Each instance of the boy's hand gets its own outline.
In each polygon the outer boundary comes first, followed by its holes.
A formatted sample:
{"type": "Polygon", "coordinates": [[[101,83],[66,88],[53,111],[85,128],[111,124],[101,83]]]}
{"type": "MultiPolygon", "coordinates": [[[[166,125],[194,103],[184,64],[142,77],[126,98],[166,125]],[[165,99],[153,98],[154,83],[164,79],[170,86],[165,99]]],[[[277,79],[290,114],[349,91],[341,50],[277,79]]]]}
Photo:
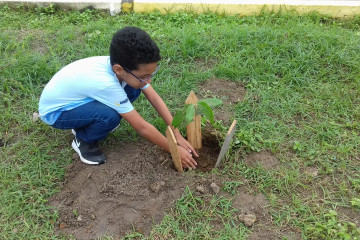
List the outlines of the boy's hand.
{"type": "Polygon", "coordinates": [[[184,148],[189,152],[190,152],[191,155],[195,157],[199,157],[198,153],[195,150],[189,142],[182,136],[178,130],[177,128],[174,132],[174,134],[176,138],[178,145],[182,146],[184,148]]]}
{"type": "Polygon", "coordinates": [[[188,150],[181,146],[178,146],[180,156],[182,163],[183,168],[189,168],[195,169],[197,164],[197,162],[193,159],[192,155],[188,150]]]}

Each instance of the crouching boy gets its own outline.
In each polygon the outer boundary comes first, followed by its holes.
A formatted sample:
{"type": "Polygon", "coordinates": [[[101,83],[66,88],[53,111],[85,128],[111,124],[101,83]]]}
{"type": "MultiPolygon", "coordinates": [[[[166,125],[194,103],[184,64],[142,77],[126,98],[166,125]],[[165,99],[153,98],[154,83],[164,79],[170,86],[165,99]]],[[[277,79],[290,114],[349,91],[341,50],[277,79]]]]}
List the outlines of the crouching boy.
{"type": "MultiPolygon", "coordinates": [[[[161,58],[159,48],[146,32],[136,27],[125,27],[114,34],[110,47],[110,56],[98,56],[82,59],[69,64],[56,73],[45,87],[40,97],[39,108],[40,117],[45,123],[59,129],[71,129],[75,136],[71,146],[79,155],[82,162],[89,164],[100,164],[105,162],[106,158],[99,147],[98,142],[103,139],[114,129],[119,125],[121,119],[124,118],[140,135],[166,150],[169,151],[167,140],[155,127],[143,119],[135,109],[132,104],[142,92],[163,119],[167,125],[171,125],[173,117],[162,99],[151,86],[152,77],[159,71],[158,62],[161,58]]],[[[197,164],[193,157],[199,157],[188,141],[183,138],[176,128],[174,133],[177,140],[182,163],[185,168],[194,168],[197,164]]]]}

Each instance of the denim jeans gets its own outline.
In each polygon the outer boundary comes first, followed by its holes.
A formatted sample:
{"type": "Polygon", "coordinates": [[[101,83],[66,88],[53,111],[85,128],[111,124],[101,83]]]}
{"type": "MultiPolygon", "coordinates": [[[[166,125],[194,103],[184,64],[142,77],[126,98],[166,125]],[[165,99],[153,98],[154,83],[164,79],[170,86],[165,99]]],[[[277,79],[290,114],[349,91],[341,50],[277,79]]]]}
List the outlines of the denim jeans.
{"type": "MultiPolygon", "coordinates": [[[[110,107],[104,104],[97,101],[92,101],[76,108],[71,110],[62,112],[56,121],[52,126],[59,129],[74,129],[76,132],[76,136],[85,142],[89,143],[93,143],[100,140],[104,139],[112,130],[118,126],[122,118],[117,111],[110,107]]],[[[124,89],[131,103],[137,99],[141,93],[141,89],[135,89],[126,84],[124,89]]]]}

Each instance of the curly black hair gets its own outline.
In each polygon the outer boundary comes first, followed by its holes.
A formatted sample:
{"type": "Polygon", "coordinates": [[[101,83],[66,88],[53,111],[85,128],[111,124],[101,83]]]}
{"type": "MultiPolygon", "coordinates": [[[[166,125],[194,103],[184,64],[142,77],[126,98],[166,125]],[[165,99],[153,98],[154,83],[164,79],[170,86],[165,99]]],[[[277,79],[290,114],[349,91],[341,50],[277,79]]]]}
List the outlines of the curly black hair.
{"type": "Polygon", "coordinates": [[[117,64],[130,70],[137,70],[139,64],[144,64],[156,62],[161,60],[160,51],[157,45],[145,31],[139,28],[130,26],[121,29],[116,32],[113,37],[111,42],[110,49],[110,61],[111,65],[117,64]]]}

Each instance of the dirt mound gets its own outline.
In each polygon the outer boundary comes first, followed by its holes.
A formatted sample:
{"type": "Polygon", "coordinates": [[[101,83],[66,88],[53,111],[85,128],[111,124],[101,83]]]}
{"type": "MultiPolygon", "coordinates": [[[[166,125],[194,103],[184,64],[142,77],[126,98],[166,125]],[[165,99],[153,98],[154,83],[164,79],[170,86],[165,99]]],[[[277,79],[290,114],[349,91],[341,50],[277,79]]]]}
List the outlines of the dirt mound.
{"type": "Polygon", "coordinates": [[[278,168],[280,163],[277,158],[276,158],[270,153],[266,151],[262,151],[258,152],[253,152],[247,155],[244,159],[244,163],[248,166],[253,167],[257,167],[259,166],[267,170],[273,169],[277,169],[278,168]]]}
{"type": "Polygon", "coordinates": [[[153,222],[158,222],[162,219],[165,209],[175,200],[180,197],[183,191],[179,186],[183,185],[184,177],[174,171],[168,154],[146,142],[133,142],[107,152],[107,163],[99,166],[91,166],[83,164],[80,160],[75,161],[68,167],[62,192],[54,196],[49,205],[59,208],[60,223],[59,230],[66,234],[72,234],[78,239],[92,239],[106,234],[113,235],[123,235],[134,228],[137,232],[148,233],[153,222]],[[168,156],[169,161],[165,161],[168,156]]]}
{"type": "MultiPolygon", "coordinates": [[[[165,212],[184,192],[185,186],[191,185],[195,188],[200,185],[205,186],[211,186],[208,182],[189,172],[181,175],[176,172],[169,154],[150,143],[143,141],[126,143],[111,149],[104,149],[107,156],[107,161],[104,165],[94,166],[86,165],[77,159],[72,164],[68,166],[61,192],[57,194],[50,200],[49,205],[57,209],[59,213],[58,232],[74,236],[78,239],[93,239],[106,234],[119,237],[133,230],[147,235],[152,225],[161,221],[165,212]]],[[[201,157],[197,159],[198,167],[195,171],[208,172],[213,168],[220,150],[217,144],[212,141],[203,141],[203,149],[199,151],[201,157]]],[[[210,187],[204,187],[204,193],[211,193],[210,187]]]]}
{"type": "Polygon", "coordinates": [[[215,116],[215,120],[221,120],[225,124],[229,124],[234,120],[233,110],[234,104],[235,104],[243,100],[246,93],[246,90],[243,83],[238,83],[231,81],[220,79],[211,79],[202,84],[199,88],[200,90],[199,94],[201,99],[204,98],[211,98],[215,97],[220,99],[224,102],[221,108],[217,108],[214,112],[215,116]]]}

